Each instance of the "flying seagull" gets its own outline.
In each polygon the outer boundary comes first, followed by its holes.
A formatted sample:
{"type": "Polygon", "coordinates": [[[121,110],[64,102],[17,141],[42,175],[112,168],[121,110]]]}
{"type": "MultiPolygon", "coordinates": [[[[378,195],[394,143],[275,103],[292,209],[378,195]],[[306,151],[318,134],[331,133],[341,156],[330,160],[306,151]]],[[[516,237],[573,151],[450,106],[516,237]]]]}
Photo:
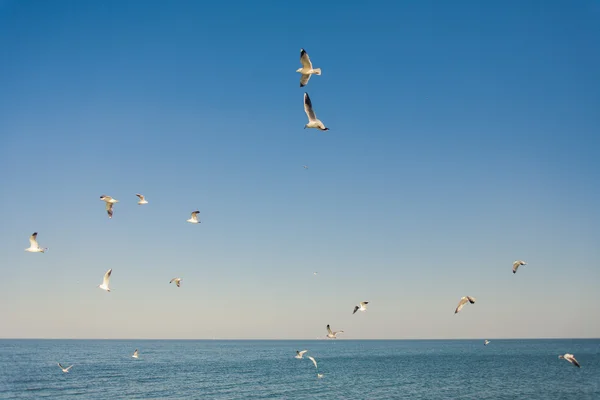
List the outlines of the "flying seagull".
{"type": "Polygon", "coordinates": [[[316,360],[311,356],[308,356],[308,360],[309,358],[313,363],[317,369],[318,369],[316,360]]]}
{"type": "Polygon", "coordinates": [[[98,285],[98,287],[105,291],[110,292],[111,290],[109,287],[109,281],[112,271],[112,269],[109,269],[105,274],[103,279],[103,283],[100,285],[98,285]]]}
{"type": "Polygon", "coordinates": [[[66,367],[63,367],[59,362],[58,365],[64,373],[68,373],[70,369],[71,369],[73,365],[70,366],[65,368],[66,367]]]}
{"type": "Polygon", "coordinates": [[[195,211],[191,213],[191,217],[186,221],[195,224],[200,223],[200,221],[198,219],[198,214],[201,212],[199,211],[195,211]]]}
{"type": "Polygon", "coordinates": [[[314,273],[313,271],[313,275],[316,275],[314,276],[318,275],[318,272],[315,271],[314,273]]]}
{"type": "Polygon", "coordinates": [[[310,168],[306,165],[303,165],[304,170],[305,169],[306,169],[310,168]]]}
{"type": "Polygon", "coordinates": [[[301,49],[300,54],[300,60],[302,64],[302,68],[300,68],[295,72],[301,73],[302,75],[300,81],[300,87],[304,87],[308,82],[313,74],[317,75],[321,75],[321,68],[313,68],[312,64],[309,57],[307,53],[304,49],[301,49]]]}
{"type": "Polygon", "coordinates": [[[105,201],[106,205],[106,210],[109,217],[110,218],[112,218],[113,214],[113,205],[119,201],[109,196],[103,195],[99,198],[104,201],[105,201]]]}
{"type": "Polygon", "coordinates": [[[485,347],[486,346],[491,342],[489,340],[485,340],[484,343],[485,347]]]}
{"type": "Polygon", "coordinates": [[[29,240],[30,242],[30,247],[25,249],[25,251],[34,253],[39,252],[44,253],[49,248],[43,248],[39,247],[39,244],[38,244],[36,239],[38,234],[39,233],[35,232],[30,236],[29,240]]]}
{"type": "Polygon", "coordinates": [[[326,128],[324,124],[320,120],[316,118],[316,115],[313,109],[311,100],[310,99],[308,93],[304,93],[304,108],[306,113],[309,120],[309,124],[306,124],[304,128],[316,128],[320,130],[325,131],[329,130],[329,128],[326,128]]]}
{"type": "Polygon", "coordinates": [[[295,357],[295,358],[300,359],[302,359],[304,354],[309,350],[304,350],[303,351],[299,351],[295,352],[297,353],[295,357]]]}
{"type": "Polygon", "coordinates": [[[133,352],[132,358],[138,359],[139,357],[138,353],[138,349],[135,349],[134,354],[133,352]]]}
{"type": "Polygon", "coordinates": [[[571,363],[572,364],[580,368],[582,367],[572,354],[566,353],[567,354],[557,356],[560,359],[564,359],[571,363]]]}
{"type": "Polygon", "coordinates": [[[328,338],[336,339],[337,334],[345,332],[343,331],[335,331],[335,332],[331,330],[329,323],[326,328],[328,332],[327,337],[328,338]]]}
{"type": "Polygon", "coordinates": [[[515,274],[520,266],[522,265],[526,265],[527,263],[521,260],[518,260],[513,263],[513,274],[515,274]]]}
{"type": "Polygon", "coordinates": [[[474,297],[468,296],[466,296],[461,298],[455,311],[455,314],[459,312],[467,302],[474,304],[476,299],[474,297]]]}
{"type": "Polygon", "coordinates": [[[137,204],[139,205],[148,204],[148,202],[142,194],[136,194],[136,195],[139,199],[139,200],[137,204]]]}
{"type": "Polygon", "coordinates": [[[174,278],[172,279],[171,279],[170,283],[176,282],[175,283],[178,288],[179,286],[180,288],[181,280],[182,282],[182,278],[174,278]]]}
{"type": "Polygon", "coordinates": [[[317,378],[323,378],[323,374],[317,373],[317,378]]]}
{"type": "Polygon", "coordinates": [[[367,310],[367,304],[370,302],[360,302],[359,304],[355,306],[353,313],[354,314],[358,311],[359,311],[363,312],[367,310]]]}

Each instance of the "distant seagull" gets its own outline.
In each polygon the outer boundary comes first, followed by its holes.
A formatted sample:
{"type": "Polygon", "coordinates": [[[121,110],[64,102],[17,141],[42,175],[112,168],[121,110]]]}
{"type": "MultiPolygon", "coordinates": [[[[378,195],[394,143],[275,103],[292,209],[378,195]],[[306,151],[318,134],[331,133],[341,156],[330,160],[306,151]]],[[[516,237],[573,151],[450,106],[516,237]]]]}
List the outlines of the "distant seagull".
{"type": "Polygon", "coordinates": [[[323,378],[323,374],[317,373],[317,378],[320,378],[318,379],[323,378]]]}
{"type": "Polygon", "coordinates": [[[113,205],[119,201],[109,196],[103,195],[99,197],[101,198],[100,199],[106,202],[106,210],[110,219],[113,215],[113,205]]]}
{"type": "Polygon", "coordinates": [[[306,165],[303,165],[304,170],[305,169],[306,169],[310,168],[306,165]]]}
{"type": "Polygon", "coordinates": [[[182,278],[174,278],[172,279],[171,279],[170,283],[176,282],[175,283],[178,288],[179,286],[180,288],[181,280],[182,282],[182,278]]]}
{"type": "Polygon", "coordinates": [[[335,332],[331,330],[329,323],[326,328],[328,332],[327,337],[328,338],[336,339],[337,334],[345,332],[341,330],[339,331],[335,331],[335,332]]]}
{"type": "Polygon", "coordinates": [[[300,359],[302,359],[304,354],[309,350],[304,350],[303,351],[299,351],[295,352],[297,353],[295,357],[295,358],[300,359]]]}
{"type": "Polygon", "coordinates": [[[308,82],[313,74],[317,75],[321,75],[321,68],[313,68],[312,64],[308,55],[304,49],[301,49],[300,60],[302,64],[302,68],[300,68],[295,72],[301,73],[302,75],[300,81],[300,87],[304,87],[308,82]]]}
{"type": "Polygon", "coordinates": [[[355,307],[353,313],[354,314],[358,311],[359,311],[363,312],[367,310],[367,304],[370,302],[361,302],[356,306],[355,307]]]}
{"type": "Polygon", "coordinates": [[[314,273],[313,271],[313,275],[316,275],[314,276],[318,275],[318,272],[315,271],[314,273]]]}
{"type": "Polygon", "coordinates": [[[455,311],[455,314],[459,312],[467,302],[474,304],[476,299],[474,297],[468,296],[466,296],[461,298],[455,311]]]}
{"type": "Polygon", "coordinates": [[[138,359],[139,357],[138,353],[138,349],[135,349],[134,354],[133,352],[132,358],[138,359]]]}
{"type": "Polygon", "coordinates": [[[517,272],[518,268],[522,265],[526,265],[527,263],[521,260],[518,260],[513,263],[513,274],[517,272]]]}
{"type": "Polygon", "coordinates": [[[139,200],[137,204],[139,205],[148,204],[148,202],[142,194],[136,194],[136,195],[139,199],[139,200]]]}
{"type": "Polygon", "coordinates": [[[34,232],[30,237],[29,239],[30,243],[30,247],[25,249],[25,251],[30,252],[34,252],[32,253],[39,252],[44,253],[48,248],[40,248],[36,240],[38,232],[34,232]]]}
{"type": "Polygon", "coordinates": [[[485,340],[484,343],[485,347],[486,346],[491,342],[489,340],[485,340]]]}
{"type": "Polygon", "coordinates": [[[64,373],[68,373],[69,371],[73,366],[72,364],[71,366],[64,368],[66,367],[63,367],[59,362],[58,365],[64,373]]]}
{"type": "Polygon", "coordinates": [[[317,369],[318,369],[316,360],[311,356],[308,356],[308,360],[309,358],[313,363],[317,369]]]}
{"type": "Polygon", "coordinates": [[[200,223],[200,221],[198,219],[198,214],[201,212],[199,211],[195,211],[191,213],[191,217],[186,221],[195,224],[200,223]]]}
{"type": "Polygon", "coordinates": [[[109,287],[109,281],[112,271],[112,269],[109,269],[105,274],[103,279],[103,283],[100,285],[98,285],[98,287],[105,291],[110,292],[111,291],[109,287]]]}
{"type": "Polygon", "coordinates": [[[564,359],[571,363],[572,364],[580,368],[582,367],[572,354],[566,353],[567,354],[557,356],[560,359],[564,359]]]}
{"type": "Polygon", "coordinates": [[[329,128],[326,128],[324,124],[320,120],[316,118],[316,115],[313,109],[311,100],[310,99],[308,93],[304,93],[304,108],[310,122],[303,128],[316,128],[320,130],[325,131],[329,130],[329,128]]]}

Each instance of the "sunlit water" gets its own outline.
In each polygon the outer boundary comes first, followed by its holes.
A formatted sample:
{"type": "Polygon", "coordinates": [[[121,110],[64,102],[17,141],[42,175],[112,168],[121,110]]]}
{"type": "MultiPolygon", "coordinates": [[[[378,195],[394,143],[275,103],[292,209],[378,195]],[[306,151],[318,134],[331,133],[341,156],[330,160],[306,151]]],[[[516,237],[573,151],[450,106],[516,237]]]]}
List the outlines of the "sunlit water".
{"type": "Polygon", "coordinates": [[[406,399],[600,399],[600,339],[588,340],[494,340],[486,347],[482,340],[440,341],[353,341],[349,340],[291,341],[172,341],[130,340],[0,340],[0,399],[82,398],[93,399],[406,399]],[[304,349],[317,360],[322,379],[317,378],[314,365],[307,359],[294,359],[295,351],[304,349]],[[558,358],[558,354],[572,353],[582,365],[581,370],[558,358]],[[57,366],[57,362],[75,366],[66,374],[57,366]],[[136,360],[130,356],[137,347],[141,357],[136,360]]]}

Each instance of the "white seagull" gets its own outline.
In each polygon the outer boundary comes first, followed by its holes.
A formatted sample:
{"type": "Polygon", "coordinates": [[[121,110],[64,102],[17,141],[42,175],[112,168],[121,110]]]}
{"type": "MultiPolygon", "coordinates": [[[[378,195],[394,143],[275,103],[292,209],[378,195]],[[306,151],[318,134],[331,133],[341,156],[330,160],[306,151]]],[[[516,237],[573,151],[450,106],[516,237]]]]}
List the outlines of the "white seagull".
{"type": "Polygon", "coordinates": [[[299,68],[296,72],[301,73],[302,75],[300,81],[300,87],[304,87],[308,82],[312,74],[321,75],[321,68],[313,68],[312,64],[308,55],[304,49],[301,49],[300,58],[301,63],[303,68],[299,68]]]}
{"type": "Polygon", "coordinates": [[[139,357],[138,353],[138,349],[135,349],[134,354],[133,352],[132,358],[138,359],[139,357]]]}
{"type": "Polygon", "coordinates": [[[100,285],[98,285],[98,287],[105,291],[110,292],[111,290],[109,287],[109,281],[112,271],[112,269],[109,269],[105,274],[103,279],[103,283],[100,285]]]}
{"type": "Polygon", "coordinates": [[[297,359],[302,359],[304,354],[309,350],[304,350],[302,351],[297,351],[295,357],[297,359]]]}
{"type": "Polygon", "coordinates": [[[513,274],[515,274],[520,266],[522,265],[526,265],[527,263],[521,260],[518,260],[513,263],[513,274]]]}
{"type": "Polygon", "coordinates": [[[459,312],[467,302],[474,304],[476,299],[474,297],[468,296],[466,296],[461,298],[455,311],[455,314],[459,312]]]}
{"type": "Polygon", "coordinates": [[[359,311],[363,312],[367,310],[367,304],[370,302],[360,302],[359,304],[355,306],[353,313],[354,314],[358,311],[359,311]]]}
{"type": "Polygon", "coordinates": [[[29,239],[30,243],[30,247],[25,249],[25,251],[34,253],[39,252],[44,253],[49,248],[41,248],[37,242],[36,238],[38,233],[34,232],[30,237],[29,239]]]}
{"type": "Polygon", "coordinates": [[[324,124],[320,120],[316,118],[316,115],[313,109],[311,100],[310,99],[308,93],[304,93],[304,108],[306,113],[309,120],[309,124],[306,124],[304,128],[316,128],[320,130],[325,131],[329,130],[329,128],[326,128],[324,124]]]}
{"type": "Polygon", "coordinates": [[[305,169],[306,169],[310,168],[306,165],[303,165],[304,170],[305,169]]]}
{"type": "Polygon", "coordinates": [[[323,378],[323,374],[317,373],[317,378],[323,378]]]}
{"type": "Polygon", "coordinates": [[[137,204],[139,205],[148,204],[148,202],[142,194],[136,194],[136,195],[139,199],[139,200],[137,204]]]}
{"type": "Polygon", "coordinates": [[[486,346],[491,342],[489,340],[485,340],[484,343],[485,347],[486,346]]]}
{"type": "Polygon", "coordinates": [[[309,358],[313,363],[317,369],[318,369],[316,360],[311,356],[308,356],[308,360],[309,358]]]}
{"type": "Polygon", "coordinates": [[[113,205],[119,201],[109,196],[103,195],[99,198],[104,201],[105,201],[106,205],[106,210],[109,217],[110,218],[112,218],[113,214],[113,205]]]}
{"type": "Polygon", "coordinates": [[[180,288],[181,280],[182,282],[182,278],[174,278],[172,279],[171,279],[170,283],[176,282],[175,283],[178,288],[179,286],[180,288]]]}
{"type": "Polygon", "coordinates": [[[63,367],[59,362],[58,365],[64,373],[68,373],[70,369],[71,369],[73,365],[70,366],[65,368],[66,367],[63,367]]]}
{"type": "Polygon", "coordinates": [[[335,331],[335,332],[331,330],[329,323],[326,328],[328,332],[327,337],[328,338],[336,339],[337,334],[345,332],[341,330],[339,331],[335,331]]]}
{"type": "Polygon", "coordinates": [[[581,366],[579,363],[572,354],[566,353],[567,354],[557,356],[560,359],[564,359],[571,363],[579,368],[581,368],[581,366]]]}
{"type": "Polygon", "coordinates": [[[191,213],[191,217],[186,221],[195,224],[200,223],[200,221],[198,219],[198,214],[201,212],[199,211],[195,211],[191,213]]]}

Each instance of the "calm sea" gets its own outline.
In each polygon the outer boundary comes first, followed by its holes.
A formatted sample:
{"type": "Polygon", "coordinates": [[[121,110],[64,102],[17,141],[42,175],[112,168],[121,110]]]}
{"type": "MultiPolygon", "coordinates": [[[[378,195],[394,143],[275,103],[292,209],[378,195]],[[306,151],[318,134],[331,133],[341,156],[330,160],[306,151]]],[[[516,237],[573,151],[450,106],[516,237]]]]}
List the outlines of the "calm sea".
{"type": "Polygon", "coordinates": [[[366,341],[340,340],[292,341],[62,340],[0,340],[0,399],[7,399],[251,399],[386,399],[600,399],[600,340],[493,340],[485,347],[482,340],[366,341]],[[305,350],[317,360],[322,379],[318,379],[314,365],[307,359],[294,359],[295,350],[305,350]],[[573,353],[582,366],[581,370],[558,358],[558,354],[573,353]],[[74,366],[69,373],[62,373],[56,362],[74,366]],[[136,360],[130,356],[137,347],[141,358],[136,360]]]}

